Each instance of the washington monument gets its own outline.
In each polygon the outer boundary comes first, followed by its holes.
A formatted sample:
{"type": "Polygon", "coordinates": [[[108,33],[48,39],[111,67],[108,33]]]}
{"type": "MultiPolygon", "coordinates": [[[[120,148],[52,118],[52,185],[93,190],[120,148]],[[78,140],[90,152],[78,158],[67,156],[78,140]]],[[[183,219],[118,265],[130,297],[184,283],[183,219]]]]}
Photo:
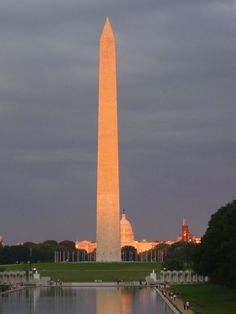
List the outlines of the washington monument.
{"type": "Polygon", "coordinates": [[[98,144],[97,167],[97,221],[96,240],[97,244],[96,261],[101,261],[108,262],[121,260],[120,233],[120,215],[119,192],[119,169],[118,146],[117,96],[116,77],[116,61],[115,38],[109,21],[107,17],[100,39],[99,46],[99,76],[98,123],[98,144]]]}

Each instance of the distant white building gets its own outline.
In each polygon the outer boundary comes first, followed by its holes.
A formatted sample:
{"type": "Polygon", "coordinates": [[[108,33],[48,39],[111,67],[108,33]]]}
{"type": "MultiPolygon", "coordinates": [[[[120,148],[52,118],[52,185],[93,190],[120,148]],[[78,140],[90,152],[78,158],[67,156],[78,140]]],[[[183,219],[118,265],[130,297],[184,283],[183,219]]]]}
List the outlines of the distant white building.
{"type": "MultiPolygon", "coordinates": [[[[126,246],[130,246],[134,247],[137,251],[138,255],[140,253],[146,252],[156,247],[158,243],[156,242],[150,242],[145,240],[139,241],[135,240],[135,238],[131,223],[130,222],[127,218],[126,215],[125,210],[123,210],[122,215],[122,217],[120,221],[120,238],[121,248],[125,247],[126,246]]],[[[76,244],[76,249],[79,250],[84,250],[88,253],[89,253],[93,252],[96,248],[96,242],[91,242],[87,240],[83,240],[85,241],[77,241],[76,244]]]]}

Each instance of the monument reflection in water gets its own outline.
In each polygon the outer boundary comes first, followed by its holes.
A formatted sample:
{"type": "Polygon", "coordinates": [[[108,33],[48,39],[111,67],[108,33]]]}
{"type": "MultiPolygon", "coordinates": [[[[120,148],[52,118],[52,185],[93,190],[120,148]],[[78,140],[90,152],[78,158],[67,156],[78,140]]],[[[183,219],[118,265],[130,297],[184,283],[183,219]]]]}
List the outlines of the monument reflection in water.
{"type": "Polygon", "coordinates": [[[96,291],[96,314],[108,314],[112,313],[117,314],[140,314],[147,313],[151,314],[155,313],[162,314],[173,314],[172,310],[168,306],[159,295],[156,290],[149,288],[142,288],[126,287],[128,288],[114,289],[110,289],[102,288],[96,291]]]}
{"type": "Polygon", "coordinates": [[[40,314],[71,314],[75,313],[98,314],[141,314],[145,313],[154,314],[174,314],[168,306],[154,289],[148,288],[135,288],[131,287],[121,288],[67,288],[53,287],[51,288],[41,288],[29,289],[1,296],[0,307],[0,314],[25,314],[29,313],[40,314]]]}

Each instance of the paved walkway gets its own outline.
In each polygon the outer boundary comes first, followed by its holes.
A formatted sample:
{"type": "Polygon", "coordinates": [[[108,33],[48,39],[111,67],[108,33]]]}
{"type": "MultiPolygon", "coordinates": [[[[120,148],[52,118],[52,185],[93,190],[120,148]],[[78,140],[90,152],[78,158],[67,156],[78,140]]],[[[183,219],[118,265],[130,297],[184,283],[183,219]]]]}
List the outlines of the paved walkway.
{"type": "Polygon", "coordinates": [[[194,313],[191,309],[187,310],[184,310],[184,303],[181,299],[177,298],[176,299],[175,301],[171,300],[168,298],[172,304],[174,304],[179,311],[184,314],[194,314],[194,313]]]}
{"type": "Polygon", "coordinates": [[[174,300],[170,298],[169,293],[169,289],[165,290],[166,292],[165,296],[164,297],[160,289],[156,289],[159,290],[160,294],[164,299],[166,298],[178,311],[182,314],[194,314],[194,313],[191,309],[187,310],[184,309],[184,304],[183,300],[182,300],[178,297],[175,298],[175,302],[174,300]]]}

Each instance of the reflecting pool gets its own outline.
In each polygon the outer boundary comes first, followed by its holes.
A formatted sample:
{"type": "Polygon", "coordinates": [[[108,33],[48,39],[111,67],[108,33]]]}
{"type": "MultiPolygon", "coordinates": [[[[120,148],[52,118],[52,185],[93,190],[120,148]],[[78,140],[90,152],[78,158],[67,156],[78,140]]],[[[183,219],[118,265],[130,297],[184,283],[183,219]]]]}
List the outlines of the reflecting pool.
{"type": "Polygon", "coordinates": [[[71,314],[75,313],[88,314],[141,314],[145,313],[152,314],[174,314],[168,306],[154,289],[150,288],[136,288],[132,287],[118,288],[101,288],[93,287],[89,288],[75,287],[70,288],[54,287],[49,288],[35,288],[27,289],[5,295],[0,296],[0,314],[25,314],[29,313],[42,314],[71,314]]]}

